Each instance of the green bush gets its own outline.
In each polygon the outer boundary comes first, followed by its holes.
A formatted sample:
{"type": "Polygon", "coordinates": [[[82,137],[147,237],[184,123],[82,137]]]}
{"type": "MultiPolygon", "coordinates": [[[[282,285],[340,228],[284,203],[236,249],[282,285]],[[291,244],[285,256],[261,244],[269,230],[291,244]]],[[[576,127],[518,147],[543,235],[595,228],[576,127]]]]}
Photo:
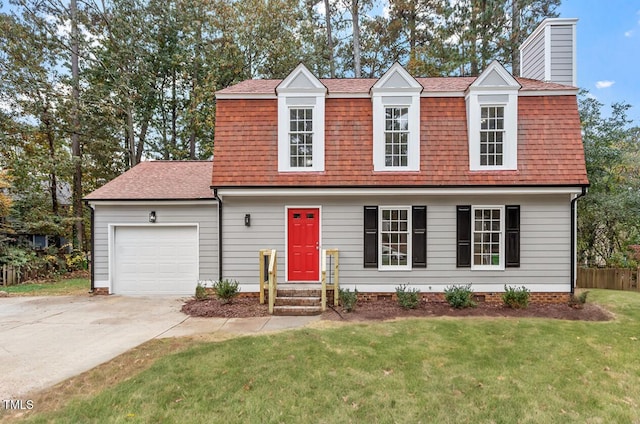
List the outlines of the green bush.
{"type": "Polygon", "coordinates": [[[196,285],[195,298],[198,300],[205,300],[209,297],[205,287],[201,282],[198,282],[197,287],[196,285]]]}
{"type": "Polygon", "coordinates": [[[238,295],[240,291],[238,282],[225,279],[217,282],[213,284],[213,288],[215,291],[217,296],[223,304],[231,303],[233,299],[238,295]]]}
{"type": "Polygon", "coordinates": [[[339,289],[339,295],[340,303],[343,307],[345,311],[350,312],[354,310],[356,306],[357,300],[357,296],[358,292],[356,288],[353,293],[348,289],[339,289]]]}
{"type": "Polygon", "coordinates": [[[587,299],[588,291],[583,291],[580,295],[576,296],[575,294],[572,294],[569,301],[569,306],[570,306],[577,309],[582,309],[587,299]]]}
{"type": "Polygon", "coordinates": [[[505,293],[503,293],[502,298],[505,305],[514,309],[527,308],[529,303],[530,292],[525,286],[519,287],[521,288],[508,286],[505,285],[505,293]]]}
{"type": "Polygon", "coordinates": [[[419,302],[419,290],[416,288],[408,288],[408,284],[404,284],[399,286],[395,288],[397,297],[398,304],[405,309],[414,309],[418,306],[419,302]]]}
{"type": "Polygon", "coordinates": [[[459,309],[471,307],[475,307],[476,305],[472,298],[473,294],[473,290],[471,288],[471,283],[466,285],[455,285],[445,288],[445,300],[453,307],[459,309]]]}

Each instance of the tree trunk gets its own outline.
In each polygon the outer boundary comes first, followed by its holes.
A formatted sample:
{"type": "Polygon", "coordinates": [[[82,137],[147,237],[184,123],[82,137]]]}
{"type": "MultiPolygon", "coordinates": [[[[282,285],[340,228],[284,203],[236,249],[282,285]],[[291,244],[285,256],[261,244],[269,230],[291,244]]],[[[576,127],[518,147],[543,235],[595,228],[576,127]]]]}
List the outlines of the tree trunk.
{"type": "Polygon", "coordinates": [[[360,38],[359,15],[359,0],[352,0],[352,9],[353,39],[354,70],[355,75],[356,79],[361,77],[361,53],[360,38]]]}
{"type": "Polygon", "coordinates": [[[334,48],[333,44],[332,29],[330,2],[330,0],[324,0],[325,10],[325,16],[327,32],[327,38],[328,58],[330,73],[330,78],[335,78],[334,48]]]}
{"type": "Polygon", "coordinates": [[[74,168],[73,185],[73,206],[75,221],[73,236],[73,245],[75,250],[82,251],[84,238],[84,219],[82,197],[82,155],[79,137],[79,67],[78,59],[79,53],[79,37],[77,17],[77,0],[70,0],[71,24],[71,60],[72,82],[72,152],[74,168]]]}
{"type": "Polygon", "coordinates": [[[478,0],[472,0],[472,5],[471,9],[469,39],[470,37],[470,52],[469,56],[470,64],[470,76],[476,76],[479,74],[479,70],[477,53],[477,49],[478,23],[478,19],[479,15],[478,10],[478,0]]]}
{"type": "Polygon", "coordinates": [[[511,53],[510,51],[511,59],[512,75],[516,76],[520,76],[520,66],[519,43],[518,43],[520,36],[520,7],[519,0],[512,0],[511,21],[512,21],[511,36],[511,53]]]}
{"type": "Polygon", "coordinates": [[[127,121],[127,134],[128,144],[127,148],[129,157],[129,165],[131,169],[138,163],[135,142],[135,137],[133,117],[133,113],[131,107],[131,105],[127,105],[126,117],[127,121]]]}

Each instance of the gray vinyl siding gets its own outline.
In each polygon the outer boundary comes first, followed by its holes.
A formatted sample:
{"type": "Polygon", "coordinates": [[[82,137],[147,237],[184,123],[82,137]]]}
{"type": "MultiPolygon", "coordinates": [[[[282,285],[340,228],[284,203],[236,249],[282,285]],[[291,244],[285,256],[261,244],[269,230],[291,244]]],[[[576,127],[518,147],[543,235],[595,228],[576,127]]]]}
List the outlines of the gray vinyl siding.
{"type": "Polygon", "coordinates": [[[431,286],[434,291],[441,291],[447,285],[472,282],[478,292],[484,283],[488,290],[502,289],[504,284],[527,284],[539,291],[568,290],[570,277],[570,199],[568,195],[529,196],[500,196],[482,197],[472,196],[372,197],[319,198],[309,197],[291,199],[277,198],[264,199],[227,198],[224,205],[223,223],[224,229],[223,259],[224,277],[238,280],[241,284],[253,287],[257,284],[259,274],[258,249],[276,249],[278,253],[278,274],[280,283],[285,281],[285,206],[308,207],[321,206],[321,248],[337,248],[340,252],[340,279],[343,286],[356,287],[361,291],[385,291],[405,282],[425,288],[431,286]],[[499,205],[516,204],[521,206],[521,264],[519,268],[508,268],[502,271],[485,271],[456,268],[456,204],[499,205]],[[363,209],[365,205],[395,205],[400,206],[427,205],[427,268],[404,271],[392,271],[363,268],[363,209]],[[244,216],[247,212],[251,214],[251,227],[244,227],[244,216]]]}
{"type": "Polygon", "coordinates": [[[108,231],[109,225],[127,224],[135,224],[148,225],[148,215],[151,210],[156,211],[158,224],[199,224],[199,271],[201,280],[214,280],[218,278],[218,236],[217,205],[160,205],[156,204],[142,205],[102,205],[97,201],[94,205],[95,210],[94,221],[94,242],[95,256],[94,261],[95,281],[99,283],[109,281],[108,256],[108,231]]]}
{"type": "Polygon", "coordinates": [[[573,55],[573,27],[570,25],[555,25],[551,27],[551,81],[563,84],[573,85],[573,70],[575,65],[573,55]]]}
{"type": "Polygon", "coordinates": [[[545,80],[545,31],[541,31],[530,44],[522,53],[521,76],[524,77],[539,80],[545,80]]]}

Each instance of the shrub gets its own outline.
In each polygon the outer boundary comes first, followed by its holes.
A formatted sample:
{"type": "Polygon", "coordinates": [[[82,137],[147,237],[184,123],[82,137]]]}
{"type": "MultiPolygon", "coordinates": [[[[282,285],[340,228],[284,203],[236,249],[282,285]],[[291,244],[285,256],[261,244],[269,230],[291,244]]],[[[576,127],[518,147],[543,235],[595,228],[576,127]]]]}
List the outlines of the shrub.
{"type": "Polygon", "coordinates": [[[348,289],[339,289],[339,295],[340,303],[343,307],[345,311],[350,312],[354,310],[356,305],[357,299],[357,295],[358,293],[356,288],[353,293],[348,289]]]}
{"type": "Polygon", "coordinates": [[[527,308],[528,306],[530,294],[529,290],[525,286],[519,287],[521,288],[508,286],[505,285],[505,292],[502,296],[502,299],[505,305],[514,309],[527,308]]]}
{"type": "Polygon", "coordinates": [[[198,282],[195,292],[195,298],[198,300],[205,300],[209,297],[205,287],[201,282],[198,282]]]}
{"type": "Polygon", "coordinates": [[[222,304],[226,304],[231,303],[233,299],[239,294],[240,290],[238,281],[233,281],[226,279],[214,283],[213,287],[216,293],[217,297],[221,300],[222,304]]]}
{"type": "Polygon", "coordinates": [[[583,291],[580,295],[576,296],[575,294],[572,294],[569,301],[569,306],[578,309],[582,309],[587,299],[588,291],[583,291]]]}
{"type": "Polygon", "coordinates": [[[445,288],[445,300],[453,307],[458,309],[471,307],[475,307],[476,305],[472,298],[473,292],[471,288],[471,283],[466,285],[454,285],[450,287],[445,288]]]}
{"type": "Polygon", "coordinates": [[[419,302],[419,290],[416,288],[408,288],[408,284],[404,284],[399,286],[395,288],[397,297],[398,304],[405,309],[414,309],[418,306],[419,302]]]}

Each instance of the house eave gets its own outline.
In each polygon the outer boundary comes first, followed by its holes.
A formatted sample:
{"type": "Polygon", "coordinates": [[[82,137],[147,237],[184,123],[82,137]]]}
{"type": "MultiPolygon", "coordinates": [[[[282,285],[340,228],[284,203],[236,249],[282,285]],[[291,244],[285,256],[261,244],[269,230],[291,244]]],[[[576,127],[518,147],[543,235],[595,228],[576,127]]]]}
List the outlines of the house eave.
{"type": "Polygon", "coordinates": [[[217,204],[217,200],[212,198],[192,199],[166,198],[155,198],[151,199],[84,199],[85,203],[91,206],[98,205],[130,205],[130,206],[155,204],[156,205],[165,205],[169,206],[174,205],[213,205],[217,204]]]}
{"type": "Polygon", "coordinates": [[[277,187],[272,186],[266,187],[260,186],[226,187],[221,186],[216,188],[218,195],[227,197],[258,196],[372,196],[384,196],[421,195],[425,196],[432,195],[524,195],[561,194],[577,194],[582,192],[582,188],[589,186],[582,184],[573,184],[571,185],[514,185],[492,186],[390,186],[386,187],[372,186],[361,186],[339,187],[335,186],[319,187],[315,186],[277,187]]]}

